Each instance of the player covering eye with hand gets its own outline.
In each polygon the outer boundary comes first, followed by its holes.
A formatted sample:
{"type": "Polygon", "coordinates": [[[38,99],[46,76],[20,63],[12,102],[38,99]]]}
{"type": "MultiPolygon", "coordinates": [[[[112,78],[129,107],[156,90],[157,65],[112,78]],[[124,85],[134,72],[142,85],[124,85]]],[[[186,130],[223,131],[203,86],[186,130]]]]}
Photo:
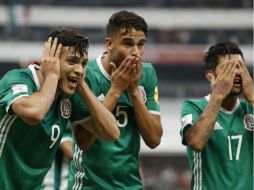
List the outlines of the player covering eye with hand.
{"type": "Polygon", "coordinates": [[[205,55],[206,77],[210,83],[211,93],[204,98],[187,100],[182,104],[181,117],[182,127],[181,129],[182,143],[187,146],[187,151],[189,162],[192,172],[192,190],[215,190],[228,189],[236,190],[253,189],[253,125],[254,121],[253,108],[254,100],[252,79],[245,63],[242,52],[236,44],[228,42],[226,43],[218,43],[210,47],[208,51],[205,55]],[[241,94],[243,95],[242,101],[237,97],[241,94]]]}

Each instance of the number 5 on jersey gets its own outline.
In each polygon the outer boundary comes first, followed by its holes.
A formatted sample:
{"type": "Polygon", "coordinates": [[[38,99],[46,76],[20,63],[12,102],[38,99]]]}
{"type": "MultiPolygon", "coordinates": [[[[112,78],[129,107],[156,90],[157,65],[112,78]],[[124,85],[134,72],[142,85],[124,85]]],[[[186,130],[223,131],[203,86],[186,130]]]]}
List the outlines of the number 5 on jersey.
{"type": "Polygon", "coordinates": [[[119,127],[125,127],[127,125],[128,121],[128,117],[127,112],[123,109],[127,107],[128,106],[117,106],[116,109],[116,115],[117,123],[119,127]],[[120,123],[120,119],[123,118],[122,123],[121,121],[120,123]]]}

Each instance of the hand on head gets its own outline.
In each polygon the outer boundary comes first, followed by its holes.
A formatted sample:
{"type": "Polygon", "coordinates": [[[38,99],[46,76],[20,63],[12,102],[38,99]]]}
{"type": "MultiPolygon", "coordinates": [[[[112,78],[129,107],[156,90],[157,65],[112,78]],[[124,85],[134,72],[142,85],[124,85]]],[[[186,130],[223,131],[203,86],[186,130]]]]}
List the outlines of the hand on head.
{"type": "Polygon", "coordinates": [[[213,94],[215,94],[222,99],[223,99],[230,93],[233,86],[234,81],[235,77],[238,72],[237,66],[239,63],[233,60],[229,60],[231,61],[226,61],[222,63],[221,64],[220,68],[217,68],[218,71],[215,77],[215,73],[210,73],[208,74],[210,78],[210,83],[211,89],[213,94]]]}
{"type": "Polygon", "coordinates": [[[243,94],[247,101],[251,101],[253,104],[253,98],[254,100],[253,93],[254,93],[253,88],[252,79],[246,65],[243,61],[239,61],[238,72],[241,77],[242,86],[243,90],[243,94]]]}
{"type": "Polygon", "coordinates": [[[42,73],[44,77],[45,78],[53,76],[56,76],[59,80],[60,76],[60,59],[59,59],[62,48],[62,44],[61,43],[57,45],[58,38],[55,38],[52,44],[52,37],[49,37],[48,41],[46,42],[45,42],[43,51],[41,69],[42,73]]]}

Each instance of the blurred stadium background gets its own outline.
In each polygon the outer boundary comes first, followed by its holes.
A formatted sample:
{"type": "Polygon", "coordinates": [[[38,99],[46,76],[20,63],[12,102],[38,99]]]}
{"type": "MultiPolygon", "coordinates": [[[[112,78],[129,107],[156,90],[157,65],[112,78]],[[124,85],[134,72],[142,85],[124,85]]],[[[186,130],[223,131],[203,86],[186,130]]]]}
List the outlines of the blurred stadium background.
{"type": "Polygon", "coordinates": [[[187,98],[204,96],[209,93],[209,86],[204,77],[204,69],[202,57],[208,46],[218,41],[232,41],[238,43],[243,51],[248,67],[252,74],[253,66],[253,0],[106,0],[71,0],[67,1],[55,0],[7,0],[0,0],[0,79],[9,69],[18,68],[34,59],[41,59],[42,46],[50,31],[58,27],[73,27],[87,35],[90,41],[89,58],[96,58],[104,49],[104,27],[112,13],[122,9],[134,11],[145,18],[150,29],[144,57],[146,61],[153,63],[159,79],[159,88],[162,120],[164,132],[161,145],[154,150],[150,150],[142,143],[141,157],[142,161],[141,169],[144,177],[145,190],[185,190],[190,189],[190,173],[184,148],[181,144],[179,132],[180,125],[179,114],[182,101],[187,98]]]}

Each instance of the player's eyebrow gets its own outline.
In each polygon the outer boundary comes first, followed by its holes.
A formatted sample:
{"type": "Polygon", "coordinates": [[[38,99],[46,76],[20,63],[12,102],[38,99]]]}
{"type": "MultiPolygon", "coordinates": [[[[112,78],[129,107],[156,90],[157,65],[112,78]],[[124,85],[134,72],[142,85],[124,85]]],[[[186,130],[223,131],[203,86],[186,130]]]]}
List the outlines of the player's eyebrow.
{"type": "Polygon", "coordinates": [[[77,56],[73,54],[69,54],[71,55],[67,55],[66,60],[78,62],[80,61],[80,57],[77,56]]]}

